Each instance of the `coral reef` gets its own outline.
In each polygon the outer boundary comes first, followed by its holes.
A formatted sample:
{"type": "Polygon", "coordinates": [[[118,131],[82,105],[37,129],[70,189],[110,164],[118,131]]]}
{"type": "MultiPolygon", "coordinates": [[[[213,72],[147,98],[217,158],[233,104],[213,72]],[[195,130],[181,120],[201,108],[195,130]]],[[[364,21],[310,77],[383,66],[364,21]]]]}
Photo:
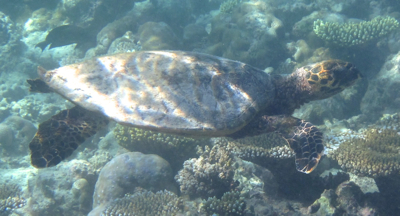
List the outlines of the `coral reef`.
{"type": "Polygon", "coordinates": [[[219,199],[218,200],[215,196],[206,200],[203,201],[202,210],[203,211],[204,211],[207,216],[215,215],[216,214],[222,216],[239,216],[244,215],[245,210],[246,208],[246,204],[244,199],[245,198],[240,196],[240,192],[227,192],[219,199]]]}
{"type": "Polygon", "coordinates": [[[21,191],[18,185],[10,183],[2,183],[1,187],[0,188],[0,215],[5,216],[10,214],[16,209],[24,207],[26,204],[26,200],[21,195],[21,191]]]}
{"type": "Polygon", "coordinates": [[[137,44],[137,41],[135,41],[135,37],[133,33],[131,31],[127,31],[123,36],[114,40],[111,44],[107,52],[109,54],[113,54],[125,52],[132,52],[141,50],[141,46],[137,44]]]}
{"type": "Polygon", "coordinates": [[[117,4],[112,0],[80,0],[42,1],[19,0],[0,2],[0,153],[1,181],[9,177],[16,186],[3,181],[0,188],[0,215],[87,215],[93,204],[99,201],[97,215],[272,215],[377,215],[394,215],[398,214],[399,188],[399,120],[400,106],[400,63],[398,23],[400,5],[394,1],[312,0],[179,0],[122,0],[117,4]],[[208,53],[242,61],[262,69],[268,67],[271,74],[292,72],[295,67],[331,58],[351,59],[365,76],[362,83],[335,97],[303,106],[296,111],[296,116],[311,121],[327,134],[327,157],[321,161],[320,169],[308,176],[295,171],[293,154],[284,140],[274,133],[239,140],[218,139],[211,145],[208,139],[201,140],[139,130],[111,124],[108,130],[115,130],[105,135],[106,129],[81,147],[74,160],[68,160],[54,168],[38,170],[31,167],[27,156],[27,145],[38,124],[71,104],[55,94],[28,94],[25,79],[37,77],[37,64],[49,69],[103,54],[147,49],[177,49],[208,53]],[[70,46],[42,52],[34,46],[44,38],[50,29],[66,24],[89,28],[98,45],[85,53],[70,46]],[[339,165],[351,175],[350,182],[342,183],[349,174],[318,176],[322,169],[339,165]],[[183,168],[176,177],[182,193],[182,198],[172,193],[178,189],[166,159],[174,171],[183,168]],[[109,162],[114,155],[123,153],[127,150],[158,154],[163,158],[135,153],[124,154],[109,162]],[[386,34],[390,35],[389,40],[376,40],[386,34]],[[375,18],[367,22],[351,18],[375,18]],[[378,123],[366,129],[366,125],[380,119],[378,123]],[[371,197],[378,197],[373,204],[367,201],[371,197]],[[134,192],[143,186],[147,191],[134,192]],[[325,42],[334,43],[328,49],[325,42]],[[197,144],[201,150],[196,154],[197,144]],[[127,149],[119,147],[117,141],[127,149]],[[371,56],[379,56],[379,61],[371,56]]]}
{"type": "Polygon", "coordinates": [[[240,0],[227,0],[222,3],[221,3],[220,7],[220,11],[223,13],[231,13],[236,7],[240,2],[240,0]]]}
{"type": "Polygon", "coordinates": [[[251,161],[255,161],[265,159],[285,159],[294,157],[294,153],[292,151],[288,146],[287,142],[277,133],[268,133],[257,136],[242,138],[243,139],[230,140],[229,143],[230,145],[235,146],[235,154],[239,157],[243,159],[251,161]]]}
{"type": "Polygon", "coordinates": [[[316,35],[326,41],[334,43],[340,46],[345,46],[345,47],[357,45],[364,43],[376,38],[386,35],[391,32],[395,30],[399,27],[399,22],[395,18],[389,17],[383,17],[379,16],[369,21],[364,21],[357,23],[348,23],[342,24],[327,22],[320,20],[316,20],[314,23],[313,29],[316,35]]]}
{"type": "Polygon", "coordinates": [[[194,138],[162,133],[136,128],[117,125],[114,130],[114,135],[119,145],[131,151],[138,151],[147,154],[156,154],[166,159],[171,165],[174,169],[178,168],[179,169],[181,168],[184,161],[188,159],[196,156],[196,146],[203,146],[209,144],[209,138],[194,138]]]}
{"type": "Polygon", "coordinates": [[[93,208],[107,203],[117,198],[121,198],[128,193],[132,193],[136,186],[153,191],[157,191],[165,189],[174,190],[172,170],[167,161],[156,155],[146,155],[139,152],[130,152],[119,155],[106,164],[99,174],[99,177],[96,183],[93,198],[93,208]]]}
{"type": "MultiPolygon", "coordinates": [[[[48,169],[38,170],[32,167],[27,163],[19,165],[17,169],[1,169],[1,182],[11,182],[19,187],[21,191],[20,197],[26,198],[26,205],[21,208],[15,209],[13,215],[22,215],[26,216],[43,215],[73,215],[80,216],[87,215],[91,208],[92,196],[96,175],[95,177],[89,167],[79,168],[84,161],[73,160],[59,165],[53,169],[48,169]]],[[[22,156],[17,159],[25,161],[22,156]]],[[[0,185],[9,185],[3,183],[0,185]]]]}
{"type": "Polygon", "coordinates": [[[101,216],[117,216],[121,215],[128,216],[133,216],[137,215],[146,216],[153,216],[176,215],[182,213],[183,207],[183,200],[173,193],[167,190],[161,191],[154,193],[150,191],[144,191],[146,190],[129,195],[125,195],[125,197],[117,199],[108,204],[106,208],[102,211],[101,216]]]}
{"type": "Polygon", "coordinates": [[[12,35],[13,27],[14,29],[14,24],[9,17],[4,14],[5,13],[0,12],[0,45],[2,46],[6,44],[10,41],[12,35]]]}
{"type": "Polygon", "coordinates": [[[138,32],[140,42],[143,50],[162,50],[179,49],[180,45],[179,40],[172,29],[166,23],[162,22],[147,22],[139,27],[138,32]]]}
{"type": "Polygon", "coordinates": [[[30,121],[37,123],[42,122],[48,119],[60,111],[68,107],[69,107],[73,104],[65,103],[65,99],[61,98],[57,95],[49,94],[43,95],[45,94],[32,94],[24,97],[16,102],[10,103],[10,112],[23,118],[30,121]]]}
{"type": "Polygon", "coordinates": [[[363,195],[362,191],[360,189],[355,183],[350,181],[347,181],[340,184],[336,189],[336,191],[332,190],[333,189],[325,190],[321,195],[321,197],[308,207],[308,211],[307,214],[326,215],[376,215],[377,211],[371,207],[371,201],[368,197],[363,195]]]}
{"type": "MultiPolygon", "coordinates": [[[[154,6],[148,1],[143,1],[141,4],[135,3],[135,7],[131,11],[127,12],[124,16],[114,21],[110,22],[101,29],[97,35],[97,46],[88,50],[85,55],[85,58],[89,58],[101,55],[107,53],[112,42],[123,35],[128,31],[132,30],[132,27],[135,27],[135,30],[138,22],[143,22],[143,20],[152,10],[154,6]]],[[[115,4],[110,1],[109,4],[115,4]]],[[[120,14],[117,10],[116,13],[120,14]]],[[[112,6],[109,8],[113,8],[112,6]]]]}
{"type": "Polygon", "coordinates": [[[232,13],[221,13],[213,17],[211,21],[211,28],[206,46],[202,52],[204,52],[244,62],[260,68],[271,66],[270,62],[274,63],[274,59],[278,58],[281,52],[284,53],[284,48],[277,41],[282,32],[283,26],[282,21],[275,16],[272,11],[267,2],[259,0],[242,1],[236,6],[238,10],[233,10],[232,13]]]}
{"type": "Polygon", "coordinates": [[[2,157],[9,156],[25,155],[26,153],[29,141],[31,140],[36,132],[36,127],[29,121],[22,118],[18,116],[10,116],[3,121],[0,125],[0,143],[3,151],[2,157]]]}
{"type": "MultiPolygon", "coordinates": [[[[400,127],[391,125],[392,123],[382,121],[377,124],[387,124],[380,127],[376,126],[361,130],[359,132],[347,131],[338,136],[329,138],[328,141],[331,145],[331,148],[338,148],[329,152],[328,156],[336,160],[343,169],[360,176],[365,176],[376,177],[381,176],[396,175],[400,174],[400,164],[399,166],[400,157],[398,153],[400,150],[400,127]]],[[[399,115],[392,116],[392,117],[390,122],[398,122],[399,115]]],[[[386,118],[387,121],[390,118],[386,118]]]]}
{"type": "Polygon", "coordinates": [[[193,197],[200,197],[204,198],[212,196],[220,196],[224,193],[227,192],[234,183],[233,177],[234,175],[234,166],[235,158],[231,148],[222,144],[217,144],[210,148],[209,146],[205,146],[204,150],[200,148],[198,149],[199,157],[197,158],[193,158],[184,162],[183,169],[174,177],[180,186],[180,190],[183,194],[187,194],[193,197]]]}
{"type": "Polygon", "coordinates": [[[90,186],[88,181],[84,178],[80,178],[75,181],[72,186],[71,191],[73,195],[74,199],[78,200],[78,207],[81,211],[85,212],[89,212],[91,209],[90,210],[91,204],[91,197],[92,187],[90,186]]]}
{"type": "Polygon", "coordinates": [[[299,40],[295,42],[291,42],[286,45],[290,53],[293,53],[293,59],[300,62],[303,61],[309,57],[310,57],[311,51],[306,41],[302,40],[299,40]]]}

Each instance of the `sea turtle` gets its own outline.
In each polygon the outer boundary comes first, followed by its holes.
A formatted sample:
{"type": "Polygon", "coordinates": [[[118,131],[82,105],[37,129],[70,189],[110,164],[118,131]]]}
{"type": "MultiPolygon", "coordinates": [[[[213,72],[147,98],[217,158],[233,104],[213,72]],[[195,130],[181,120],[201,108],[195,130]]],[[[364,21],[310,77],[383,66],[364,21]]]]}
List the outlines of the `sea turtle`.
{"type": "Polygon", "coordinates": [[[38,67],[39,79],[29,81],[32,91],[48,92],[54,91],[77,105],[74,108],[62,111],[40,125],[37,133],[29,145],[32,165],[38,168],[54,166],[70,155],[87,138],[93,135],[111,119],[121,124],[156,131],[190,136],[215,137],[225,136],[236,138],[257,135],[268,132],[278,132],[284,137],[295,154],[296,170],[309,174],[317,165],[323,153],[323,142],[322,133],[310,123],[291,116],[295,109],[306,102],[326,98],[340,92],[361,77],[360,72],[350,63],[334,60],[324,61],[299,68],[287,76],[268,74],[244,63],[200,53],[177,51],[140,51],[99,57],[79,63],[65,66],[48,71],[38,67]]]}

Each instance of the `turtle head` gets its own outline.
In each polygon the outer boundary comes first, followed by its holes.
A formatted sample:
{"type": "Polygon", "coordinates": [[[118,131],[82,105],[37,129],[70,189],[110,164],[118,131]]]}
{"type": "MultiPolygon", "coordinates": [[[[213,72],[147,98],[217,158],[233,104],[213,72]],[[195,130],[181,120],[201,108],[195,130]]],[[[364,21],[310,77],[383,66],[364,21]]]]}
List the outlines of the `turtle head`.
{"type": "Polygon", "coordinates": [[[298,68],[294,74],[296,76],[301,77],[300,86],[301,91],[306,90],[306,100],[315,100],[327,98],[331,96],[341,92],[346,88],[354,84],[362,76],[358,69],[351,63],[338,60],[328,60],[298,68]]]}

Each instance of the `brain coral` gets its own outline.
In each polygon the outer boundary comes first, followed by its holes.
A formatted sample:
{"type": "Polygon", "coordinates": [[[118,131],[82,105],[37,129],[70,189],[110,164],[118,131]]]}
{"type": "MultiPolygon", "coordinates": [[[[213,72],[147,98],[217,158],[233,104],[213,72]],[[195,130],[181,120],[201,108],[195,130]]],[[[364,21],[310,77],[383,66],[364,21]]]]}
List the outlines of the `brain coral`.
{"type": "Polygon", "coordinates": [[[397,129],[397,127],[377,127],[369,128],[358,133],[349,133],[346,138],[342,140],[339,147],[331,152],[328,156],[336,160],[343,169],[358,175],[363,176],[375,177],[400,174],[400,133],[397,129]]]}
{"type": "Polygon", "coordinates": [[[101,171],[97,180],[93,197],[93,208],[97,207],[116,199],[124,196],[124,194],[130,193],[137,187],[139,187],[154,191],[162,190],[167,188],[172,189],[174,188],[172,171],[167,161],[160,157],[152,154],[146,155],[139,152],[131,152],[119,155],[105,165],[101,171]]]}
{"type": "Polygon", "coordinates": [[[361,44],[376,38],[386,35],[399,27],[399,22],[395,18],[389,17],[383,17],[379,16],[369,21],[364,21],[357,23],[348,23],[342,24],[327,22],[318,19],[314,23],[313,29],[317,36],[323,39],[323,40],[337,44],[340,46],[351,46],[361,44]]]}
{"type": "Polygon", "coordinates": [[[138,215],[143,216],[157,216],[172,215],[176,215],[181,212],[183,207],[183,200],[173,193],[166,190],[155,193],[148,191],[137,192],[131,195],[126,195],[125,197],[117,199],[111,202],[101,214],[101,216],[134,216],[138,215]]]}

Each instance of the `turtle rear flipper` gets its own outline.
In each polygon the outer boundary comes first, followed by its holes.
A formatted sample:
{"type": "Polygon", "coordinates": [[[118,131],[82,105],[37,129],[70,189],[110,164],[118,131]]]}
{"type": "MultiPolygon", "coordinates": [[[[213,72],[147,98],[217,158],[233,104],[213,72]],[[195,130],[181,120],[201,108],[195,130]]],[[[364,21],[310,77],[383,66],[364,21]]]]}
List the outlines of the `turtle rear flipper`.
{"type": "Polygon", "coordinates": [[[71,109],[64,110],[54,116],[48,120],[40,124],[38,131],[30,143],[29,148],[31,152],[31,164],[37,168],[42,168],[54,166],[61,162],[64,159],[71,155],[76,148],[88,138],[95,134],[99,130],[108,123],[108,119],[102,115],[88,111],[78,106],[71,109]]]}

